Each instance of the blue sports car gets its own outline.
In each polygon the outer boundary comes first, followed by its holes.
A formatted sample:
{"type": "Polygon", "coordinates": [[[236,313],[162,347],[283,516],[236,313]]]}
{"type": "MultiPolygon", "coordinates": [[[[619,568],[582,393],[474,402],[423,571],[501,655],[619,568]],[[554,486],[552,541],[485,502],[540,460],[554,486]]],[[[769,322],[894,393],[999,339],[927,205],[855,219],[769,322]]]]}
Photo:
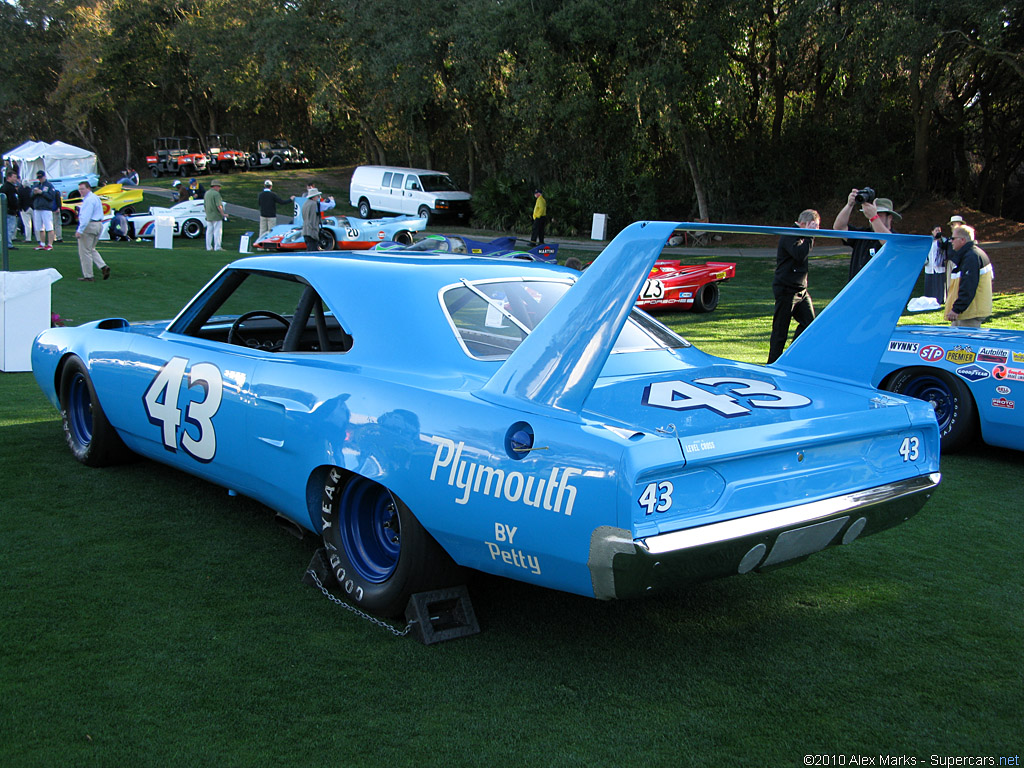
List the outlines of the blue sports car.
{"type": "MultiPolygon", "coordinates": [[[[939,436],[932,407],[920,400],[879,392],[869,382],[930,245],[930,238],[897,234],[773,366],[739,363],[705,354],[632,305],[676,223],[646,222],[627,226],[584,274],[539,262],[432,254],[346,253],[248,257],[227,265],[170,321],[136,323],[116,318],[42,332],[33,347],[33,375],[62,416],[65,439],[75,458],[90,466],[108,465],[130,450],[259,500],[299,527],[321,536],[337,585],[355,603],[378,614],[401,614],[411,594],[454,583],[464,566],[598,599],[637,597],[657,588],[768,568],[897,525],[918,511],[939,481],[939,436]]],[[[804,230],[701,224],[702,229],[800,235],[804,230]]],[[[816,237],[850,237],[858,233],[821,231],[816,237]]]]}
{"type": "Polygon", "coordinates": [[[1024,450],[1024,400],[1020,409],[1015,405],[1024,389],[1024,332],[984,328],[979,329],[932,326],[898,326],[895,331],[875,373],[874,380],[882,389],[925,400],[934,408],[940,431],[942,450],[951,452],[965,447],[980,431],[981,439],[990,445],[1024,450]]]}
{"type": "MultiPolygon", "coordinates": [[[[319,246],[321,251],[369,249],[381,242],[393,241],[409,244],[413,243],[413,233],[425,230],[428,219],[407,215],[365,220],[344,216],[322,213],[319,231],[319,246]]],[[[295,202],[293,222],[289,224],[277,225],[255,241],[253,247],[266,251],[307,251],[302,231],[302,218],[301,207],[307,198],[297,198],[295,202]]]]}
{"type": "Polygon", "coordinates": [[[518,239],[512,236],[503,236],[485,242],[455,235],[429,235],[413,243],[386,242],[373,245],[373,251],[386,251],[428,252],[483,256],[494,258],[511,258],[556,263],[558,244],[542,244],[525,251],[517,248],[516,244],[518,239]]]}

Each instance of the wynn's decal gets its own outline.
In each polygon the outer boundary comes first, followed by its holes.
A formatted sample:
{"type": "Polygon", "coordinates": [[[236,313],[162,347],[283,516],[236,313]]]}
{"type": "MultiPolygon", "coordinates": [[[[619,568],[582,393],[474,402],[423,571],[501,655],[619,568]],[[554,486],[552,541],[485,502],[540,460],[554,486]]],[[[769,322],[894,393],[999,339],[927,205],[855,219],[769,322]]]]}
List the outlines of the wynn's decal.
{"type": "Polygon", "coordinates": [[[432,435],[429,440],[437,445],[430,474],[430,481],[440,479],[462,492],[461,497],[455,499],[457,504],[464,505],[468,503],[472,494],[479,494],[556,512],[571,516],[577,492],[576,486],[570,480],[583,474],[583,470],[571,467],[553,467],[546,478],[542,478],[516,471],[509,472],[480,463],[467,461],[461,458],[466,444],[462,441],[456,444],[453,440],[432,435]],[[446,479],[443,473],[438,478],[438,469],[449,468],[446,479]]]}
{"type": "Polygon", "coordinates": [[[801,408],[813,402],[805,396],[778,389],[771,383],[752,379],[724,377],[707,377],[696,380],[692,383],[676,380],[653,383],[644,388],[642,403],[649,406],[675,410],[685,410],[705,408],[727,418],[748,415],[752,408],[783,409],[801,408]],[[728,384],[727,390],[737,397],[713,391],[709,388],[728,384]],[[749,407],[739,404],[738,397],[746,398],[749,407]]]}
{"type": "Polygon", "coordinates": [[[896,352],[917,354],[920,346],[919,343],[895,340],[890,340],[888,347],[888,352],[896,352]]]}

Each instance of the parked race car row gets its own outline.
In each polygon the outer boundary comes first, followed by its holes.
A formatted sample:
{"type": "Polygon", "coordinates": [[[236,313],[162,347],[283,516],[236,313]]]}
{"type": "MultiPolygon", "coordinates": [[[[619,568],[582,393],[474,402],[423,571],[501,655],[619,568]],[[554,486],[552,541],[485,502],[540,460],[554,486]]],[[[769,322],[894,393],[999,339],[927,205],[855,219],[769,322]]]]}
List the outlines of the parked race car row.
{"type": "Polygon", "coordinates": [[[193,176],[216,172],[229,173],[233,170],[278,169],[286,167],[300,167],[308,165],[309,161],[304,152],[283,138],[258,140],[249,152],[231,146],[231,136],[223,134],[209,134],[203,143],[194,137],[160,137],[154,140],[154,151],[146,157],[146,164],[155,179],[163,175],[193,176]],[[206,149],[199,148],[201,142],[206,149]]]}

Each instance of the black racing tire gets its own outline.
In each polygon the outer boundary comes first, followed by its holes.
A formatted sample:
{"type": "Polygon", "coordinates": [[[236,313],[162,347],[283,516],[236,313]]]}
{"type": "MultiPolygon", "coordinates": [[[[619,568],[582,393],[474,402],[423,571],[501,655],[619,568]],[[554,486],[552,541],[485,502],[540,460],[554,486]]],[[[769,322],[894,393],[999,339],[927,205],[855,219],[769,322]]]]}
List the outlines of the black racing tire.
{"type": "Polygon", "coordinates": [[[79,357],[71,357],[65,364],[61,373],[59,397],[61,408],[62,424],[66,442],[73,456],[82,464],[92,467],[106,466],[124,461],[130,453],[117,433],[108,421],[100,404],[85,363],[79,357]]]}
{"type": "Polygon", "coordinates": [[[708,313],[714,310],[718,305],[720,298],[720,288],[718,283],[707,283],[698,290],[694,298],[693,311],[697,313],[708,313]]]}
{"type": "Polygon", "coordinates": [[[61,208],[60,213],[60,217],[61,225],[66,227],[75,224],[78,218],[73,210],[61,208]]]}
{"type": "Polygon", "coordinates": [[[379,483],[333,467],[327,474],[322,495],[322,535],[329,565],[341,591],[355,604],[372,613],[383,616],[402,616],[412,594],[453,585],[458,579],[459,570],[449,556],[422,526],[406,505],[379,483]]]}
{"type": "Polygon", "coordinates": [[[368,200],[364,198],[359,200],[358,207],[358,212],[361,219],[369,219],[372,214],[372,209],[368,200]]]}
{"type": "Polygon", "coordinates": [[[318,237],[319,249],[322,251],[331,251],[335,250],[337,243],[336,235],[333,231],[327,228],[321,228],[318,237]]]}
{"type": "Polygon", "coordinates": [[[412,233],[408,231],[400,231],[394,236],[394,241],[402,245],[409,246],[413,244],[414,240],[412,233]]]}
{"type": "Polygon", "coordinates": [[[940,433],[941,449],[943,453],[953,453],[965,447],[975,436],[977,428],[977,408],[967,385],[958,377],[942,369],[918,366],[899,370],[889,375],[881,384],[882,389],[929,402],[935,411],[940,433]]]}
{"type": "Polygon", "coordinates": [[[418,210],[417,215],[419,218],[423,218],[427,220],[428,224],[430,223],[430,218],[431,214],[430,209],[426,206],[421,206],[418,210]]]}
{"type": "Polygon", "coordinates": [[[131,216],[135,214],[135,210],[133,206],[129,205],[124,207],[119,211],[126,216],[131,216]]]}
{"type": "Polygon", "coordinates": [[[203,225],[198,219],[188,219],[181,224],[181,231],[184,236],[190,239],[197,239],[203,232],[203,225]]]}

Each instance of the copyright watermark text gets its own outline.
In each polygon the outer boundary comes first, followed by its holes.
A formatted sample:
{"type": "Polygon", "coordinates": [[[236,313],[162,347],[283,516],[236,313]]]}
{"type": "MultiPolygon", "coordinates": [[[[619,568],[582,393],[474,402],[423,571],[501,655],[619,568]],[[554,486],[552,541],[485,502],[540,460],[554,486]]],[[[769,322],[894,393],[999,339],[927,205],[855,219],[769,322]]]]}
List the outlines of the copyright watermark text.
{"type": "Polygon", "coordinates": [[[981,755],[933,755],[924,756],[900,754],[886,754],[868,755],[845,753],[835,754],[806,754],[803,758],[804,765],[831,768],[835,766],[939,766],[946,768],[966,766],[973,767],[1021,766],[1020,755],[989,756],[981,755]]]}

